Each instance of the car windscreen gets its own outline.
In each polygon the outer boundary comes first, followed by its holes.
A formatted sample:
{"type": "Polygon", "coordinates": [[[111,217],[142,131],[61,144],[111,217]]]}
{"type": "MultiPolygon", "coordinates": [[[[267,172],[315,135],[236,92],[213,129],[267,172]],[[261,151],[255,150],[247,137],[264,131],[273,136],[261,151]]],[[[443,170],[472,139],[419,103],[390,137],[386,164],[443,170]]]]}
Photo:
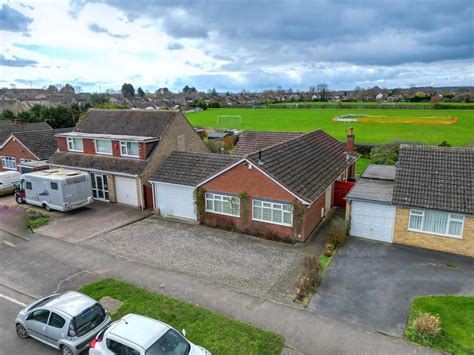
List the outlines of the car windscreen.
{"type": "Polygon", "coordinates": [[[81,336],[89,332],[95,328],[102,323],[105,317],[105,312],[100,304],[96,303],[95,305],[85,310],[78,316],[74,317],[73,322],[76,333],[77,336],[81,336]]]}
{"type": "Polygon", "coordinates": [[[189,354],[190,350],[190,345],[188,341],[176,331],[172,329],[170,329],[161,337],[149,348],[146,351],[146,355],[159,355],[163,354],[176,355],[185,355],[189,354]]]}

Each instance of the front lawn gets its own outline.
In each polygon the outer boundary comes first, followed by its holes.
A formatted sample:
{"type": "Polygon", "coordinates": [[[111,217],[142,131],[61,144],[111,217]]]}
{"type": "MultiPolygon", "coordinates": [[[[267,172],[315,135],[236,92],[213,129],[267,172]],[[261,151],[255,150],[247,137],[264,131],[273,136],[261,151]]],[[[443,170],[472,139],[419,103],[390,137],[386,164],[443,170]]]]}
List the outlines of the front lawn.
{"type": "Polygon", "coordinates": [[[111,317],[115,320],[129,313],[141,314],[164,322],[172,326],[179,331],[185,329],[189,340],[206,348],[214,354],[280,354],[283,348],[284,342],[283,338],[279,335],[233,319],[197,306],[187,303],[114,279],[105,279],[100,281],[83,286],[80,291],[99,301],[104,295],[120,300],[123,304],[111,317]]]}
{"type": "Polygon", "coordinates": [[[456,354],[474,354],[474,297],[450,296],[428,296],[413,299],[409,317],[408,326],[406,332],[406,337],[410,340],[428,346],[448,352],[456,354]],[[441,321],[441,334],[431,339],[423,339],[416,334],[412,326],[412,322],[419,313],[425,313],[425,312],[439,316],[441,321]]]}

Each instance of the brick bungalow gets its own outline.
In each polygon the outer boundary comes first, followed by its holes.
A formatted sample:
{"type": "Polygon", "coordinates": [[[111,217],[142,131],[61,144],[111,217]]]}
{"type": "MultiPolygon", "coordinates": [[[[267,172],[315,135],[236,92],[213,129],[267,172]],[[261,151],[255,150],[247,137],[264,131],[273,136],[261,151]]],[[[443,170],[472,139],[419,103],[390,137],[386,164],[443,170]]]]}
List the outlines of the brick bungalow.
{"type": "Polygon", "coordinates": [[[354,150],[354,136],[351,132],[345,145],[321,130],[317,130],[266,148],[246,156],[197,185],[203,192],[203,198],[200,216],[200,221],[205,224],[222,228],[238,230],[248,234],[301,241],[305,241],[316,227],[329,212],[333,205],[335,183],[339,180],[343,181],[354,176],[356,157],[354,150]]]}
{"type": "Polygon", "coordinates": [[[83,170],[91,174],[93,193],[94,198],[104,201],[121,203],[142,208],[153,208],[152,190],[148,182],[150,176],[169,156],[174,151],[208,152],[207,148],[183,114],[179,111],[135,110],[105,110],[91,109],[71,132],[56,135],[58,142],[58,151],[47,161],[53,166],[83,170]]]}
{"type": "Polygon", "coordinates": [[[402,145],[396,167],[382,166],[370,166],[347,196],[348,203],[347,216],[351,221],[351,235],[381,241],[401,244],[474,257],[474,148],[451,148],[408,145],[402,145]]]}

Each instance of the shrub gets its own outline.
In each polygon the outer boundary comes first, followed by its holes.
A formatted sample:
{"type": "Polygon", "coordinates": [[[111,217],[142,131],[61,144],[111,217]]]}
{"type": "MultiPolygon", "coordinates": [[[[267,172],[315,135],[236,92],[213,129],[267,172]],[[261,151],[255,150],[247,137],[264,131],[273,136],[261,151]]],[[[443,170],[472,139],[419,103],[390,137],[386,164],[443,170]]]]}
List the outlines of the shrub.
{"type": "Polygon", "coordinates": [[[316,259],[316,257],[305,257],[304,262],[305,270],[301,278],[297,281],[296,286],[298,290],[296,296],[296,300],[301,301],[305,298],[305,296],[313,292],[320,285],[322,278],[322,272],[324,269],[319,260],[316,259]]]}
{"type": "Polygon", "coordinates": [[[218,153],[222,152],[225,148],[225,144],[223,141],[219,140],[210,140],[206,142],[205,142],[210,151],[214,153],[218,153]]]}
{"type": "Polygon", "coordinates": [[[399,149],[399,144],[395,143],[391,143],[376,147],[371,150],[370,154],[370,158],[374,164],[380,164],[395,165],[398,159],[399,149]]]}
{"type": "Polygon", "coordinates": [[[412,325],[417,335],[424,338],[431,338],[436,336],[441,333],[441,321],[439,315],[435,315],[428,313],[420,313],[413,321],[412,325]]]}
{"type": "Polygon", "coordinates": [[[343,245],[346,243],[347,239],[348,227],[348,223],[346,220],[342,219],[334,219],[331,223],[330,229],[328,233],[328,242],[334,246],[334,247],[338,247],[343,245]]]}

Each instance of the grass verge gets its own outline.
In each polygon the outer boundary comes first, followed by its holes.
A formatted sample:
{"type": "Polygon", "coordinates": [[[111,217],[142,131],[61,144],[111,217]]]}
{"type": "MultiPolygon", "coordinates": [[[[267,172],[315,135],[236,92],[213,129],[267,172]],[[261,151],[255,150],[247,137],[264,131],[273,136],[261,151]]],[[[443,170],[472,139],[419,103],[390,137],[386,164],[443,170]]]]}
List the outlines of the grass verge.
{"type": "Polygon", "coordinates": [[[454,354],[474,354],[474,297],[450,296],[426,296],[413,299],[409,317],[408,325],[405,334],[406,338],[417,343],[454,354]],[[417,315],[425,312],[439,315],[441,322],[441,334],[435,337],[429,338],[424,338],[417,334],[412,324],[417,315]]]}
{"type": "Polygon", "coordinates": [[[111,317],[115,320],[129,313],[139,314],[160,320],[172,326],[179,331],[185,328],[189,340],[206,348],[214,354],[280,354],[283,348],[284,342],[283,338],[279,335],[233,319],[191,304],[187,303],[114,279],[106,279],[83,286],[80,291],[98,300],[105,296],[109,296],[123,302],[123,304],[111,317]]]}

